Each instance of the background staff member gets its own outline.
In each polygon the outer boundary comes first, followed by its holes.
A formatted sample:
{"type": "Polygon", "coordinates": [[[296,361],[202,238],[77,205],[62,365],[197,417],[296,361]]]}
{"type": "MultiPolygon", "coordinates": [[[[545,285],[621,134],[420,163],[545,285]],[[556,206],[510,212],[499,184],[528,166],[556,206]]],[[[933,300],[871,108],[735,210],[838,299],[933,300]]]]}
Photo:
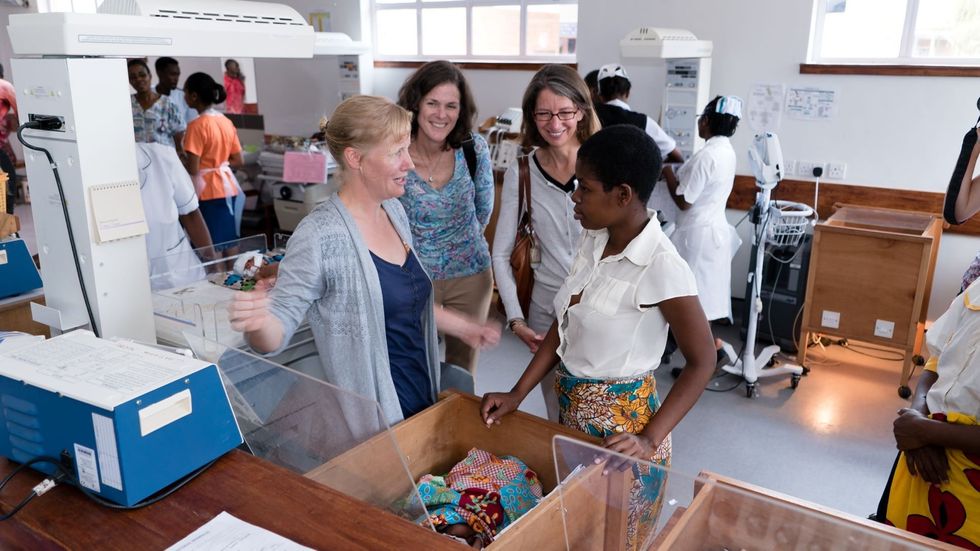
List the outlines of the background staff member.
{"type": "MultiPolygon", "coordinates": [[[[731,261],[741,242],[734,227],[729,224],[725,213],[728,198],[733,188],[736,165],[736,156],[729,139],[736,129],[742,112],[742,100],[734,96],[717,96],[707,104],[698,121],[699,136],[707,141],[677,172],[676,179],[670,168],[665,173],[667,184],[673,199],[680,210],[676,229],[671,238],[680,254],[687,262],[695,274],[700,302],[708,320],[731,319],[731,261]]],[[[720,352],[724,343],[717,338],[714,345],[720,352]]]]}
{"type": "Polygon", "coordinates": [[[631,124],[636,123],[630,115],[639,115],[644,123],[642,127],[653,139],[659,149],[664,160],[670,162],[683,162],[683,157],[676,145],[676,141],[662,129],[658,123],[650,117],[642,113],[634,112],[627,102],[631,91],[631,83],[624,68],[617,64],[606,64],[599,69],[597,75],[597,89],[602,105],[621,108],[625,112],[613,110],[603,107],[597,107],[597,112],[604,127],[616,124],[631,124]]]}

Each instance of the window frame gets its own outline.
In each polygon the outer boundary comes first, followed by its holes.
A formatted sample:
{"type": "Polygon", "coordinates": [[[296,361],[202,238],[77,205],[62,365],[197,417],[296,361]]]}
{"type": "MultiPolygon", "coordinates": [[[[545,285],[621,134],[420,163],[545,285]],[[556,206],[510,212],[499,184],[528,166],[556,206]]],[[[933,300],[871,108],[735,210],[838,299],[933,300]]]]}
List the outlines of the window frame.
{"type": "MultiPolygon", "coordinates": [[[[502,64],[553,63],[567,64],[576,62],[578,54],[558,55],[527,55],[522,53],[517,55],[476,55],[472,53],[473,7],[520,6],[519,50],[525,53],[527,42],[527,15],[529,6],[573,5],[577,7],[579,0],[412,0],[380,3],[376,0],[370,1],[372,36],[378,37],[378,12],[393,9],[416,9],[417,52],[422,52],[422,8],[466,8],[466,53],[452,56],[419,54],[415,55],[402,55],[382,54],[377,51],[378,39],[374,40],[373,50],[374,60],[379,63],[424,62],[440,59],[476,63],[502,64]]],[[[578,37],[576,33],[576,53],[578,37]]]]}
{"type": "Polygon", "coordinates": [[[980,58],[938,57],[917,57],[913,55],[915,36],[915,25],[921,0],[907,0],[906,11],[903,25],[899,56],[883,58],[840,58],[824,57],[820,55],[823,37],[824,19],[827,13],[826,8],[827,0],[814,0],[812,17],[810,45],[807,62],[803,66],[873,66],[907,67],[913,70],[917,67],[928,68],[932,67],[949,69],[958,67],[970,69],[980,67],[980,58]]]}

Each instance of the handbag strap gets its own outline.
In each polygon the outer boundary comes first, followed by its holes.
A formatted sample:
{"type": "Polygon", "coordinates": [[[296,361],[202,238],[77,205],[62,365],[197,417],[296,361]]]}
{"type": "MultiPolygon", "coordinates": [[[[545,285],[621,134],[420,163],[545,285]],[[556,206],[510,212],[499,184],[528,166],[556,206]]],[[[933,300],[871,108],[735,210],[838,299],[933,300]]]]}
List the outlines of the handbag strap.
{"type": "Polygon", "coordinates": [[[518,213],[519,227],[526,226],[529,234],[531,227],[531,193],[530,178],[529,155],[522,155],[517,158],[518,164],[518,174],[519,178],[518,183],[519,192],[518,213]]]}

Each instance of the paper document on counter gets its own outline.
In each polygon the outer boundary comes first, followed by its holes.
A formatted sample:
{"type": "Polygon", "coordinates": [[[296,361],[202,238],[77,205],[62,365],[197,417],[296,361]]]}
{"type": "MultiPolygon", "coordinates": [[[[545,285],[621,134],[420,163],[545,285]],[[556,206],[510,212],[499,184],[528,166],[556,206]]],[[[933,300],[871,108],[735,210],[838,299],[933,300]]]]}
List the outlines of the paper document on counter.
{"type": "Polygon", "coordinates": [[[270,531],[243,521],[226,512],[223,512],[182,540],[170,547],[166,551],[188,551],[197,550],[220,551],[289,551],[312,550],[270,531]]]}

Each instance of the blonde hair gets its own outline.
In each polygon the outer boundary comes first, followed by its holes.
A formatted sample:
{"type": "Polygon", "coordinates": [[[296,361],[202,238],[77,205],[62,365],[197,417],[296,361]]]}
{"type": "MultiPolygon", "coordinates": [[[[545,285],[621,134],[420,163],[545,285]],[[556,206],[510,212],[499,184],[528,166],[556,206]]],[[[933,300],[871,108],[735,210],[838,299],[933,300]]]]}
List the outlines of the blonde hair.
{"type": "Polygon", "coordinates": [[[325,118],[321,120],[320,127],[326,139],[330,152],[343,171],[347,169],[343,151],[348,147],[364,151],[380,144],[389,143],[408,136],[411,130],[412,114],[388,99],[380,96],[359,95],[347,99],[340,104],[329,119],[325,118]]]}

